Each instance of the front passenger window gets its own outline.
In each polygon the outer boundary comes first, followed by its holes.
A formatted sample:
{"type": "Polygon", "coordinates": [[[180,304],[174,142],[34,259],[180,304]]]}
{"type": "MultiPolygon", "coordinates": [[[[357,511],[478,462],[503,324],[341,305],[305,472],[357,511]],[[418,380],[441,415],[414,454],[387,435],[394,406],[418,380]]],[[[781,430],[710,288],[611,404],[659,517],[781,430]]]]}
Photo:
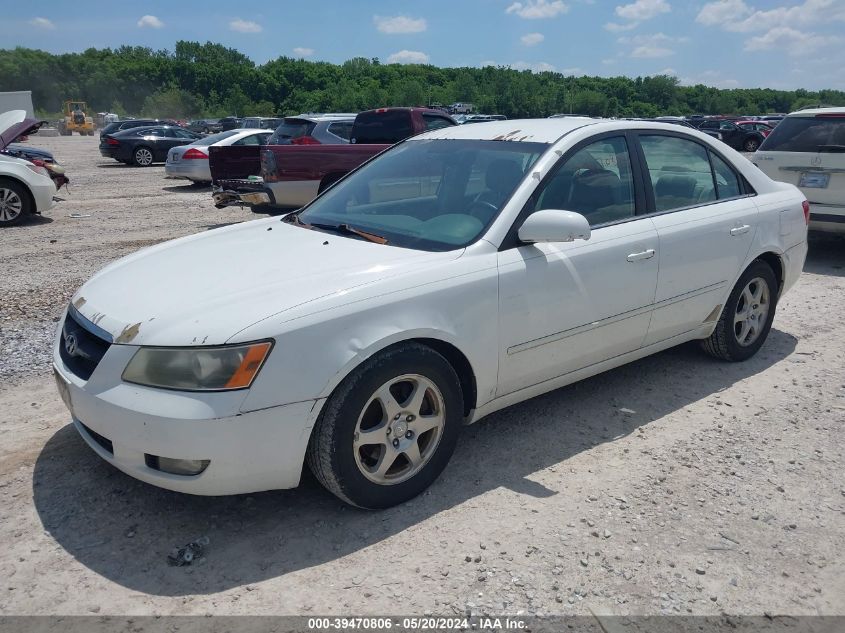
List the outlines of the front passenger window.
{"type": "Polygon", "coordinates": [[[633,181],[627,143],[624,137],[619,136],[600,140],[584,147],[555,168],[551,176],[534,194],[535,206],[532,211],[551,209],[573,211],[584,215],[592,227],[633,217],[635,213],[633,181]]]}

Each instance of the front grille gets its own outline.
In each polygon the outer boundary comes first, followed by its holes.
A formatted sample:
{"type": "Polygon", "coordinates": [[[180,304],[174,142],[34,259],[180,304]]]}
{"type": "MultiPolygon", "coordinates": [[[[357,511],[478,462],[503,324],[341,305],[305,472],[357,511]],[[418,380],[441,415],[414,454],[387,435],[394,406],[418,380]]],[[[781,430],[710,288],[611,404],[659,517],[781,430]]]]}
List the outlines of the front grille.
{"type": "Polygon", "coordinates": [[[88,380],[110,346],[109,342],[94,334],[84,327],[80,323],[69,310],[62,327],[60,342],[60,355],[67,368],[73,373],[84,380],[88,380]]]}
{"type": "Polygon", "coordinates": [[[96,443],[109,453],[113,455],[114,453],[112,441],[89,428],[81,422],[78,422],[90,437],[96,443]]]}

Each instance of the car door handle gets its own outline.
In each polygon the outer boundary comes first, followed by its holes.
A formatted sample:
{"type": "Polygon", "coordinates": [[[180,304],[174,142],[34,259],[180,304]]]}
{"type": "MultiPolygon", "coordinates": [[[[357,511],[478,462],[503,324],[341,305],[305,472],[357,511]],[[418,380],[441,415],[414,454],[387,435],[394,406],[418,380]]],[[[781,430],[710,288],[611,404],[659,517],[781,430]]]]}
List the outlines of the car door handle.
{"type": "Polygon", "coordinates": [[[650,249],[638,253],[634,253],[627,256],[627,262],[633,262],[649,259],[655,255],[655,249],[650,249]]]}
{"type": "Polygon", "coordinates": [[[751,229],[750,225],[744,225],[732,228],[730,231],[731,236],[735,236],[740,235],[746,233],[751,229]]]}

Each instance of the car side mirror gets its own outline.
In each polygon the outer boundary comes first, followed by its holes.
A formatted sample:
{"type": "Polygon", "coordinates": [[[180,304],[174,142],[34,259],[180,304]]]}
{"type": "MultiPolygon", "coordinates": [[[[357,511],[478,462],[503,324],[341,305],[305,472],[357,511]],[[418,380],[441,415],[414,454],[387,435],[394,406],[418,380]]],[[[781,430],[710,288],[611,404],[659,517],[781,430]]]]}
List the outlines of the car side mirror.
{"type": "Polygon", "coordinates": [[[571,242],[577,239],[588,240],[592,234],[588,220],[582,215],[576,212],[561,210],[547,209],[534,212],[524,221],[518,231],[518,238],[525,243],[558,242],[571,242]]]}

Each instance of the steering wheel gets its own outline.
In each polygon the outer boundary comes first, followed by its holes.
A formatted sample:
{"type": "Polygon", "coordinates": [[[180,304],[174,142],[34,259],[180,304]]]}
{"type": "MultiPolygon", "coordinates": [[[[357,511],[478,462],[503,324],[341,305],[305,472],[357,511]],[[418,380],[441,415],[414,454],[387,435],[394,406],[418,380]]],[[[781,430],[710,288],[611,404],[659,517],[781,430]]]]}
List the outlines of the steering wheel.
{"type": "Polygon", "coordinates": [[[481,200],[475,200],[470,205],[468,209],[468,214],[474,216],[472,217],[481,218],[487,216],[484,220],[488,220],[500,210],[495,204],[481,200]],[[478,208],[480,212],[473,212],[474,208],[478,208]],[[485,210],[490,213],[484,213],[485,210]]]}

